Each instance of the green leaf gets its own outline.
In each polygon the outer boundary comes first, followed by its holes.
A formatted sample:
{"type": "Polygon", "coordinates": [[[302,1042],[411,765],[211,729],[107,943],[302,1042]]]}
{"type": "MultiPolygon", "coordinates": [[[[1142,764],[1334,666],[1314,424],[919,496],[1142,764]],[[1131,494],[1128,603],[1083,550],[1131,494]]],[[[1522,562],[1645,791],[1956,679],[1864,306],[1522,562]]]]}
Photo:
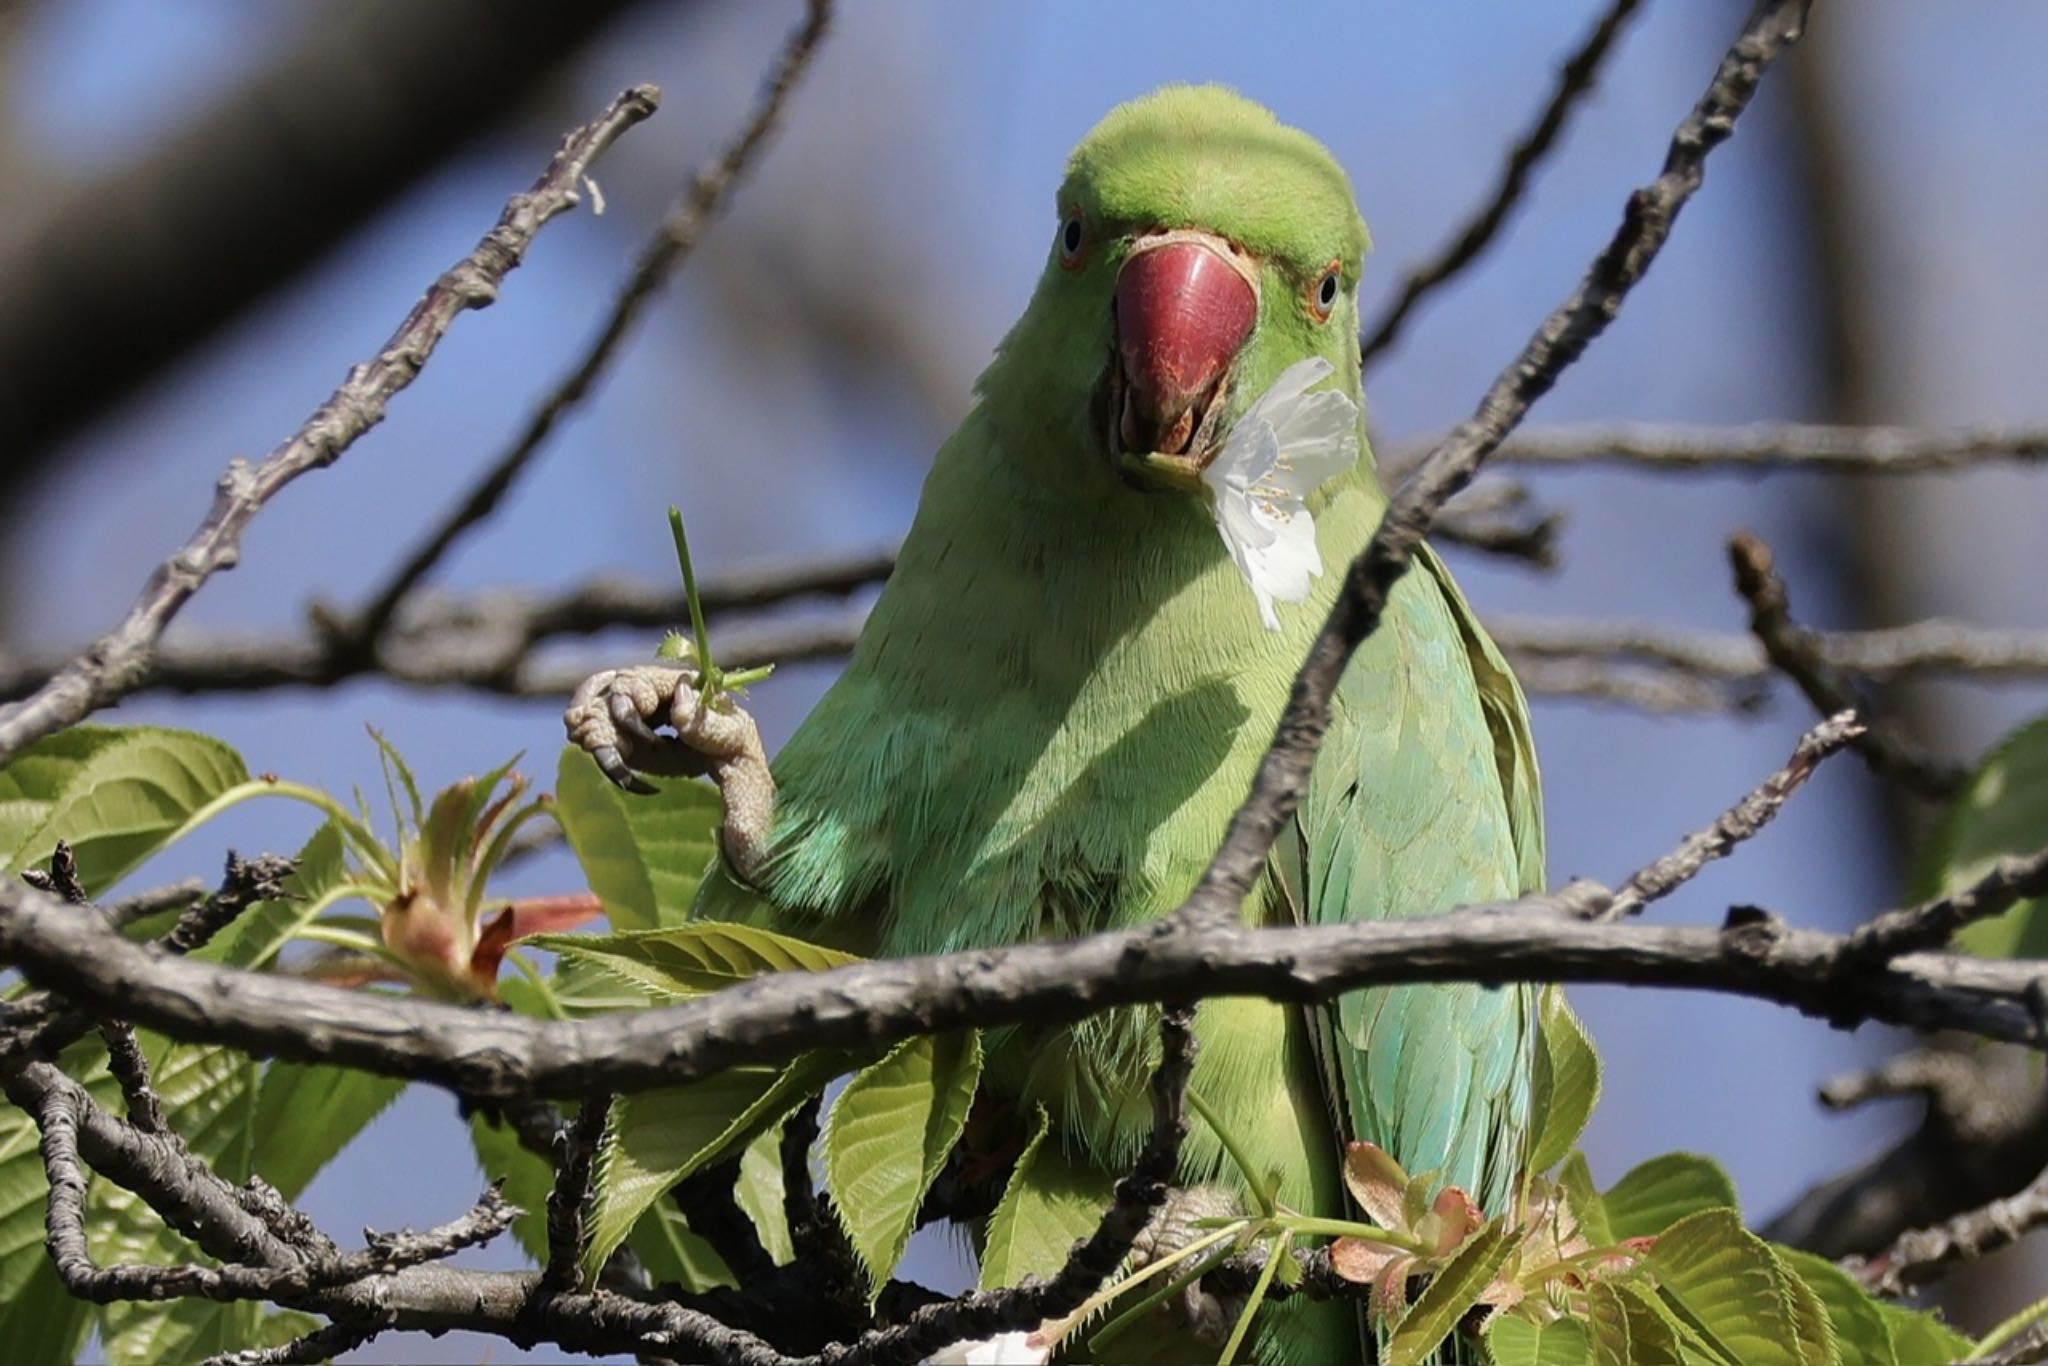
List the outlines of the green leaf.
{"type": "Polygon", "coordinates": [[[706,783],[682,779],[666,780],[656,795],[635,795],[622,792],[605,778],[589,755],[574,745],[565,747],[559,763],[554,811],[591,886],[603,903],[615,930],[649,929],[681,923],[694,903],[698,887],[718,855],[717,834],[724,813],[717,790],[706,783]]]}
{"type": "Polygon", "coordinates": [[[1515,1241],[1505,1223],[1497,1220],[1468,1239],[1459,1251],[1429,1283],[1388,1339],[1384,1359],[1387,1366],[1418,1366],[1455,1329],[1459,1321],[1472,1308],[1514,1251],[1515,1241]]]}
{"type": "Polygon", "coordinates": [[[982,1062],[979,1035],[972,1030],[906,1040],[878,1062],[856,1074],[831,1109],[824,1136],[826,1174],[837,1213],[869,1277],[871,1298],[888,1282],[914,1230],[919,1206],[961,1133],[974,1097],[982,1062]]]}
{"type": "Polygon", "coordinates": [[[764,1250],[778,1265],[794,1259],[794,1246],[785,1215],[784,1200],[785,1188],[780,1149],[782,1126],[778,1125],[756,1137],[742,1155],[739,1179],[735,1191],[736,1201],[755,1226],[764,1250]]]}
{"type": "Polygon", "coordinates": [[[1655,1157],[1631,1170],[1601,1197],[1613,1241],[1658,1234],[1683,1218],[1702,1210],[1737,1207],[1735,1186],[1718,1163],[1701,1155],[1680,1152],[1655,1157]]]}
{"type": "Polygon", "coordinates": [[[333,1066],[274,1062],[265,1070],[259,1089],[253,1128],[254,1169],[288,1200],[295,1199],[325,1167],[400,1095],[406,1081],[333,1066]]]}
{"type": "Polygon", "coordinates": [[[1602,1065],[1584,1029],[1559,988],[1553,985],[1541,990],[1538,1001],[1540,1046],[1536,1053],[1532,1112],[1534,1137],[1528,1161],[1529,1171],[1545,1172],[1564,1160],[1573,1148],[1593,1113],[1600,1092],[1602,1065]]]}
{"type": "Polygon", "coordinates": [[[219,1353],[250,1347],[263,1331],[263,1306],[257,1302],[215,1303],[202,1300],[187,1300],[161,1304],[117,1302],[101,1308],[100,1337],[107,1366],[159,1366],[163,1363],[194,1363],[219,1353]]]}
{"type": "MultiPolygon", "coordinates": [[[[2018,727],[1988,753],[1940,818],[1924,847],[1911,882],[1913,899],[1922,900],[1952,893],[1980,879],[2000,856],[2030,854],[2048,842],[2048,714],[2018,727]]],[[[2021,901],[2000,915],[1968,925],[1957,936],[1957,942],[1968,951],[1988,957],[2048,957],[2048,921],[2040,915],[2041,897],[2021,901]]]]}
{"type": "Polygon", "coordinates": [[[1639,1362],[1686,1362],[1699,1360],[1697,1353],[1688,1353],[1679,1340],[1678,1331],[1660,1308],[1636,1285],[1614,1280],[1594,1280],[1586,1288],[1586,1300],[1593,1339],[1594,1359],[1602,1366],[1632,1366],[1639,1362]]]}
{"type": "Polygon", "coordinates": [[[45,824],[57,798],[72,776],[96,753],[122,740],[126,733],[123,728],[97,725],[78,725],[36,743],[0,771],[0,854],[7,856],[9,872],[24,867],[15,857],[29,837],[45,824]]]}
{"type": "Polygon", "coordinates": [[[1559,1170],[1557,1181],[1563,1191],[1568,1208],[1585,1237],[1593,1246],[1607,1246],[1620,1241],[1611,1231],[1604,1202],[1593,1180],[1587,1160],[1582,1152],[1574,1151],[1559,1170]]]}
{"type": "Polygon", "coordinates": [[[1971,1340],[1948,1327],[1934,1313],[1918,1311],[1883,1301],[1873,1301],[1885,1325],[1893,1356],[1901,1366],[1915,1366],[1921,1362],[1943,1362],[1963,1359],[1971,1352],[1971,1340]]]}
{"type": "Polygon", "coordinates": [[[18,872],[47,860],[59,839],[69,842],[78,860],[80,878],[88,892],[97,895],[167,843],[201,807],[250,777],[240,756],[223,742],[192,732],[142,726],[78,729],[95,732],[77,740],[75,731],[40,743],[9,766],[9,792],[0,795],[7,828],[17,827],[38,799],[46,803],[42,820],[21,836],[10,852],[8,870],[18,872]]]}
{"type": "Polygon", "coordinates": [[[736,1286],[736,1278],[709,1242],[691,1230],[673,1201],[660,1201],[647,1210],[635,1226],[628,1241],[656,1286],[673,1281],[696,1293],[720,1286],[736,1286]]]}
{"type": "Polygon", "coordinates": [[[1799,1284],[1762,1240],[1744,1229],[1734,1209],[1706,1209],[1680,1220],[1660,1233],[1645,1261],[1667,1303],[1722,1358],[1735,1366],[1802,1366],[1832,1360],[1832,1346],[1819,1305],[1808,1290],[1803,1301],[1793,1287],[1799,1284]]]}
{"type": "Polygon", "coordinates": [[[820,1092],[852,1062],[843,1051],[809,1053],[780,1068],[752,1066],[730,1068],[696,1083],[623,1097],[615,1106],[599,1156],[584,1275],[588,1280],[656,1202],[688,1174],[732,1155],[783,1120],[807,1098],[820,1092]]]}
{"type": "Polygon", "coordinates": [[[790,937],[747,926],[705,921],[678,927],[601,936],[582,934],[538,935],[524,942],[534,947],[555,952],[566,962],[599,968],[660,1000],[688,998],[722,990],[765,972],[824,970],[859,961],[853,956],[790,937]]]}
{"type": "Polygon", "coordinates": [[[1788,1265],[1784,1258],[1766,1243],[1764,1247],[1771,1255],[1788,1296],[1794,1320],[1797,1345],[1802,1366],[1834,1366],[1840,1359],[1832,1320],[1816,1291],[1788,1265]]]}
{"type": "Polygon", "coordinates": [[[1051,1123],[1042,1107],[1037,1112],[1035,1128],[988,1223],[981,1259],[979,1285],[983,1290],[1015,1286],[1029,1277],[1050,1277],[1063,1266],[1075,1243],[1092,1235],[1113,1198],[1114,1176],[1071,1161],[1060,1143],[1047,1143],[1051,1123]]]}
{"type": "MultiPolygon", "coordinates": [[[[628,1240],[656,1285],[672,1281],[699,1292],[723,1285],[737,1285],[737,1279],[710,1243],[694,1232],[673,1200],[657,1201],[635,1226],[628,1240]]],[[[780,1265],[795,1256],[782,1207],[782,1177],[779,1155],[780,1128],[764,1132],[744,1151],[735,1195],[738,1205],[754,1223],[765,1252],[780,1265]]]]}
{"type": "Polygon", "coordinates": [[[1494,1366],[1590,1366],[1593,1360],[1592,1347],[1585,1328],[1579,1321],[1567,1318],[1538,1323],[1518,1317],[1506,1316],[1496,1319],[1485,1332],[1485,1342],[1494,1366]]]}
{"type": "Polygon", "coordinates": [[[526,1149],[509,1121],[479,1110],[469,1117],[468,1127],[479,1170],[487,1180],[500,1183],[502,1195],[523,1212],[512,1228],[514,1238],[537,1264],[544,1261],[547,1253],[546,1208],[555,1177],[550,1163],[526,1149]]]}
{"type": "Polygon", "coordinates": [[[1857,1281],[1833,1262],[1806,1251],[1774,1244],[1772,1249],[1784,1265],[1817,1296],[1826,1313],[1843,1360],[1861,1366],[1911,1366],[1895,1356],[1880,1305],[1857,1281]]]}
{"type": "Polygon", "coordinates": [[[0,1343],[5,1343],[9,1359],[30,1363],[58,1363],[78,1360],[94,1325],[94,1306],[70,1296],[38,1241],[33,1258],[24,1263],[29,1273],[12,1295],[0,1295],[0,1343]]]}
{"type": "MultiPolygon", "coordinates": [[[[57,1282],[44,1248],[44,1212],[48,1189],[39,1152],[39,1131],[29,1114],[0,1100],[0,1329],[0,1343],[17,1344],[16,1333],[56,1341],[69,1331],[69,1321],[56,1304],[46,1304],[42,1313],[30,1306],[43,1282],[56,1287],[55,1298],[65,1304],[75,1303],[57,1282]]],[[[118,1087],[106,1070],[97,1038],[66,1051],[67,1070],[77,1077],[97,1103],[118,1107],[118,1087]]],[[[79,1305],[81,1313],[89,1312],[89,1306],[79,1305]]]]}

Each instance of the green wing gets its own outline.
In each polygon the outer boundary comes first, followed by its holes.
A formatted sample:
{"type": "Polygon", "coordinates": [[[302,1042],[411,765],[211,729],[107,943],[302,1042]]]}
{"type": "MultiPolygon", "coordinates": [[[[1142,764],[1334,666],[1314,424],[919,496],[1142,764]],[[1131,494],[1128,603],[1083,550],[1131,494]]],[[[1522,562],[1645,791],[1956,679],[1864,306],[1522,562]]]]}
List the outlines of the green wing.
{"type": "MultiPolygon", "coordinates": [[[[1361,648],[1339,683],[1330,728],[1297,821],[1302,859],[1299,879],[1282,870],[1306,918],[1318,923],[1416,916],[1541,888],[1544,858],[1539,781],[1522,692],[1435,555],[1425,548],[1393,593],[1381,628],[1361,648]]],[[[1383,1146],[1411,1172],[1434,1171],[1473,1194],[1490,1214],[1503,1208],[1513,1187],[1528,1123],[1532,995],[1528,988],[1422,984],[1353,992],[1322,1011],[1323,1072],[1333,1109],[1351,1136],[1383,1146]]]]}

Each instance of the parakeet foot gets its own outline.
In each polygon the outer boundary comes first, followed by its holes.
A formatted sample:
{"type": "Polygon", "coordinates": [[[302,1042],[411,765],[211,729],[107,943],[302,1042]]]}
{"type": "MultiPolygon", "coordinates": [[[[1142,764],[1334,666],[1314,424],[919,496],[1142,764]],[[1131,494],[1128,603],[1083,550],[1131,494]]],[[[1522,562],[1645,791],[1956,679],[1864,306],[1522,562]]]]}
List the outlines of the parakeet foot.
{"type": "Polygon", "coordinates": [[[639,775],[710,777],[718,786],[726,804],[722,841],[734,872],[751,883],[765,860],[773,821],[775,788],[755,722],[729,691],[717,690],[705,695],[695,662],[686,657],[676,662],[655,663],[595,673],[576,689],[563,717],[570,740],[591,755],[604,775],[626,791],[647,794],[658,790],[639,775]],[[654,728],[665,723],[674,734],[663,734],[654,728]]]}
{"type": "MultiPolygon", "coordinates": [[[[1171,1188],[1163,1205],[1132,1245],[1130,1268],[1135,1271],[1176,1252],[1210,1231],[1200,1226],[1201,1220],[1238,1218],[1244,1214],[1243,1204],[1234,1193],[1216,1185],[1171,1188]]],[[[1167,1307],[1199,1339],[1216,1344],[1224,1342],[1245,1305],[1243,1296],[1221,1296],[1207,1292],[1200,1278],[1190,1281],[1167,1307]]]]}

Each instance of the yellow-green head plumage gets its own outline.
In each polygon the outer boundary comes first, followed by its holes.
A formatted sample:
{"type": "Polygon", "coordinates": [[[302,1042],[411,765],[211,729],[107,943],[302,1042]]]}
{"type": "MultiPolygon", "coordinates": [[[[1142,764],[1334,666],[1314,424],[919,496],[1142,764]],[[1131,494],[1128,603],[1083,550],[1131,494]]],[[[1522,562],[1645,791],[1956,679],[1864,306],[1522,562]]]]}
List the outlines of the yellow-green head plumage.
{"type": "MultiPolygon", "coordinates": [[[[977,406],[938,453],[902,554],[846,672],[777,758],[778,831],[764,890],[782,927],[875,954],[929,953],[1141,923],[1170,911],[1193,886],[1269,741],[1298,664],[1386,503],[1366,456],[1307,498],[1325,573],[1269,632],[1219,530],[1201,467],[1283,370],[1313,356],[1332,365],[1328,387],[1358,398],[1356,287],[1368,239],[1343,170],[1316,141],[1229,90],[1175,86],[1114,110],[1075,150],[1059,193],[1047,263],[1029,304],[977,384],[977,406]]],[[[1261,922],[1407,917],[1540,884],[1541,820],[1523,698],[1440,563],[1426,551],[1345,675],[1307,802],[1244,916],[1261,922]]],[[[1416,987],[1358,994],[1317,1013],[1260,1001],[1211,1001],[1202,1008],[1196,1086],[1300,1209],[1345,1214],[1337,1164],[1346,1138],[1378,1141],[1413,1170],[1439,1169],[1496,1210],[1513,1177],[1527,1111],[1526,997],[1519,991],[1416,987]]],[[[991,1045],[990,1084],[1051,1111],[1076,1161],[1114,1169],[1144,1132],[1150,1029],[1139,1011],[1065,1031],[1015,1031],[991,1045]]],[[[1258,1347],[1262,1359],[1323,1360],[1351,1323],[1343,1311],[1277,1314],[1258,1347]]],[[[1187,1180],[1235,1182],[1216,1136],[1198,1124],[1188,1143],[1187,1180]]]]}

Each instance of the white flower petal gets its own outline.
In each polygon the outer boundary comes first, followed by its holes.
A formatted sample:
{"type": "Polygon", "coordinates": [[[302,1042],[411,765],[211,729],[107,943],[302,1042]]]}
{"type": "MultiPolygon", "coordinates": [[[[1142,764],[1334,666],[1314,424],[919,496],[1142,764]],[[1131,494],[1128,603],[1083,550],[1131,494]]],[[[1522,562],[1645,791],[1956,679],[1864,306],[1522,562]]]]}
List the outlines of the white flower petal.
{"type": "Polygon", "coordinates": [[[1218,531],[1253,592],[1265,628],[1279,630],[1275,602],[1305,602],[1313,579],[1323,572],[1313,519],[1304,501],[1316,488],[1357,460],[1357,404],[1338,390],[1307,393],[1309,387],[1334,373],[1329,361],[1313,356],[1288,367],[1239,419],[1202,476],[1212,495],[1218,531]]]}
{"type": "Polygon", "coordinates": [[[1334,367],[1324,358],[1312,355],[1285,368],[1248,411],[1248,415],[1266,408],[1283,408],[1334,372],[1334,367]]]}
{"type": "Polygon", "coordinates": [[[1050,1360],[1050,1347],[1033,1345],[1032,1334],[1024,1331],[1013,1331],[983,1340],[958,1342],[926,1358],[921,1366],[1040,1366],[1050,1360]]]}
{"type": "Polygon", "coordinates": [[[1241,420],[1226,440],[1224,447],[1203,471],[1202,477],[1219,495],[1228,488],[1242,494],[1270,477],[1278,467],[1282,454],[1277,434],[1271,425],[1263,421],[1249,422],[1241,420]]]}
{"type": "Polygon", "coordinates": [[[1308,485],[1310,489],[1347,467],[1358,457],[1357,408],[1349,396],[1330,389],[1306,396],[1272,424],[1286,461],[1298,469],[1313,467],[1329,471],[1308,485]]]}

